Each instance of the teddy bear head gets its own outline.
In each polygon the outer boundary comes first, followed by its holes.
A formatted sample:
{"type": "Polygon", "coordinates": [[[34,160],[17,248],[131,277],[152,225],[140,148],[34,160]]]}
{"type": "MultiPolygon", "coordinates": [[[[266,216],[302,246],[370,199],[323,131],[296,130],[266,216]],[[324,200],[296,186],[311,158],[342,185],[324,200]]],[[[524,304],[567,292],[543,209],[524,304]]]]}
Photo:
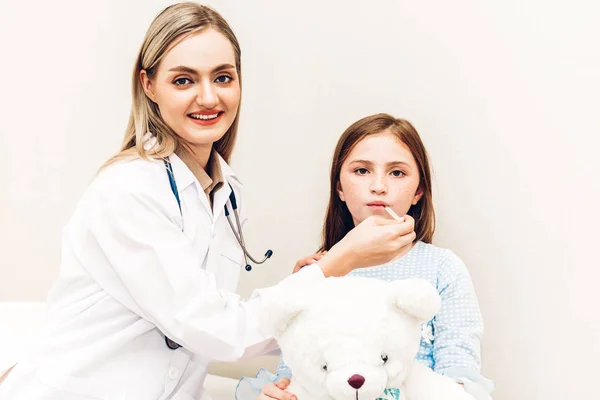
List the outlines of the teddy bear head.
{"type": "Polygon", "coordinates": [[[300,386],[315,399],[358,400],[372,400],[380,396],[390,383],[398,384],[409,374],[419,348],[421,333],[421,324],[431,319],[440,308],[440,298],[435,288],[427,281],[420,279],[411,279],[388,282],[376,279],[358,277],[326,278],[304,290],[287,290],[268,311],[264,323],[279,343],[285,362],[292,370],[294,386],[300,386]]]}

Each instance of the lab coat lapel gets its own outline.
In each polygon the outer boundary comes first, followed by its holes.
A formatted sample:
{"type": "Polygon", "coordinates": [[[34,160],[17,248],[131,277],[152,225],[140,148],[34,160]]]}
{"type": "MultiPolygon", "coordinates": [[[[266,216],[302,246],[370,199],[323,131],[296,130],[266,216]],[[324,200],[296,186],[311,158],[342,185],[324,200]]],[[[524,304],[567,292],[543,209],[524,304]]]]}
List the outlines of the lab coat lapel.
{"type": "Polygon", "coordinates": [[[228,200],[231,193],[231,189],[229,185],[226,177],[224,177],[223,187],[215,192],[213,200],[213,213],[215,222],[219,218],[221,213],[224,213],[224,207],[226,204],[230,213],[234,212],[233,211],[230,204],[227,204],[228,200]]]}
{"type": "Polygon", "coordinates": [[[196,182],[199,199],[205,210],[211,219],[213,218],[213,214],[210,205],[209,201],[201,186],[197,181],[192,172],[180,158],[175,153],[168,157],[171,161],[181,199],[181,193],[191,185],[196,182]]]}
{"type": "Polygon", "coordinates": [[[231,204],[228,204],[229,197],[231,193],[232,187],[239,202],[239,194],[241,187],[241,183],[231,168],[219,154],[218,156],[224,182],[222,188],[216,192],[213,201],[213,214],[216,221],[224,211],[224,207],[226,204],[230,213],[233,214],[233,211],[231,204]]]}

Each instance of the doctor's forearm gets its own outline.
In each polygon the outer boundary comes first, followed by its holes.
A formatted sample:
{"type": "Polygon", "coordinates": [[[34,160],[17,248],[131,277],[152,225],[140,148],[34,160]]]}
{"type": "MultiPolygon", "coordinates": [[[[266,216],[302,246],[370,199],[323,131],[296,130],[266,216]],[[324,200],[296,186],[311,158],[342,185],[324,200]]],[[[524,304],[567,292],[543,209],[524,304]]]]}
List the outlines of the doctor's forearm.
{"type": "Polygon", "coordinates": [[[317,263],[321,269],[325,277],[340,276],[344,276],[353,270],[354,268],[355,255],[352,249],[345,249],[336,245],[329,250],[317,263]]]}

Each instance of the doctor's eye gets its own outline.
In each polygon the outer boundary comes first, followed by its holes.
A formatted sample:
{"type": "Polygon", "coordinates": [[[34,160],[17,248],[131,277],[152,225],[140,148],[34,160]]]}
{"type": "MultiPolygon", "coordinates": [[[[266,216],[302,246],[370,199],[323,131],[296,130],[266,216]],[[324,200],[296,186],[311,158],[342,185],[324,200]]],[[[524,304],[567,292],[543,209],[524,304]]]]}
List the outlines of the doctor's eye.
{"type": "Polygon", "coordinates": [[[230,82],[234,79],[227,75],[219,75],[215,80],[216,84],[217,83],[225,84],[230,82]]]}
{"type": "Polygon", "coordinates": [[[325,364],[320,368],[324,371],[327,371],[328,369],[327,364],[325,364]]]}
{"type": "Polygon", "coordinates": [[[183,77],[182,77],[175,79],[173,82],[175,85],[180,87],[188,85],[192,83],[193,83],[189,78],[183,77]]]}
{"type": "Polygon", "coordinates": [[[381,357],[381,358],[383,362],[383,364],[387,364],[386,363],[388,360],[388,356],[386,354],[382,354],[381,357]]]}

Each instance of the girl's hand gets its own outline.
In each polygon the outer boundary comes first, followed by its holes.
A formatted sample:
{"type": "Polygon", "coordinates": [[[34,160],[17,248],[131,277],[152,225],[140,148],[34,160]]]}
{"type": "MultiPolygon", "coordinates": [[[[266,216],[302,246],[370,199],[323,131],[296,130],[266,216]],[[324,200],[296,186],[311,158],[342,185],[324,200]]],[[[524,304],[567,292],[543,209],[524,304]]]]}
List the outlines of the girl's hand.
{"type": "Polygon", "coordinates": [[[313,264],[321,259],[327,252],[328,251],[323,251],[325,252],[319,252],[298,260],[294,267],[293,272],[294,273],[298,272],[302,267],[313,264]]]}
{"type": "Polygon", "coordinates": [[[275,399],[280,400],[298,400],[295,395],[284,390],[290,384],[290,380],[286,378],[281,378],[277,383],[269,382],[262,386],[262,391],[256,400],[271,400],[275,399]]]}
{"type": "Polygon", "coordinates": [[[360,268],[379,265],[386,263],[411,246],[416,237],[414,230],[414,219],[408,215],[404,215],[402,222],[379,216],[370,216],[354,228],[339,242],[330,249],[327,254],[322,257],[319,264],[325,276],[343,276],[355,269],[360,268]]]}

